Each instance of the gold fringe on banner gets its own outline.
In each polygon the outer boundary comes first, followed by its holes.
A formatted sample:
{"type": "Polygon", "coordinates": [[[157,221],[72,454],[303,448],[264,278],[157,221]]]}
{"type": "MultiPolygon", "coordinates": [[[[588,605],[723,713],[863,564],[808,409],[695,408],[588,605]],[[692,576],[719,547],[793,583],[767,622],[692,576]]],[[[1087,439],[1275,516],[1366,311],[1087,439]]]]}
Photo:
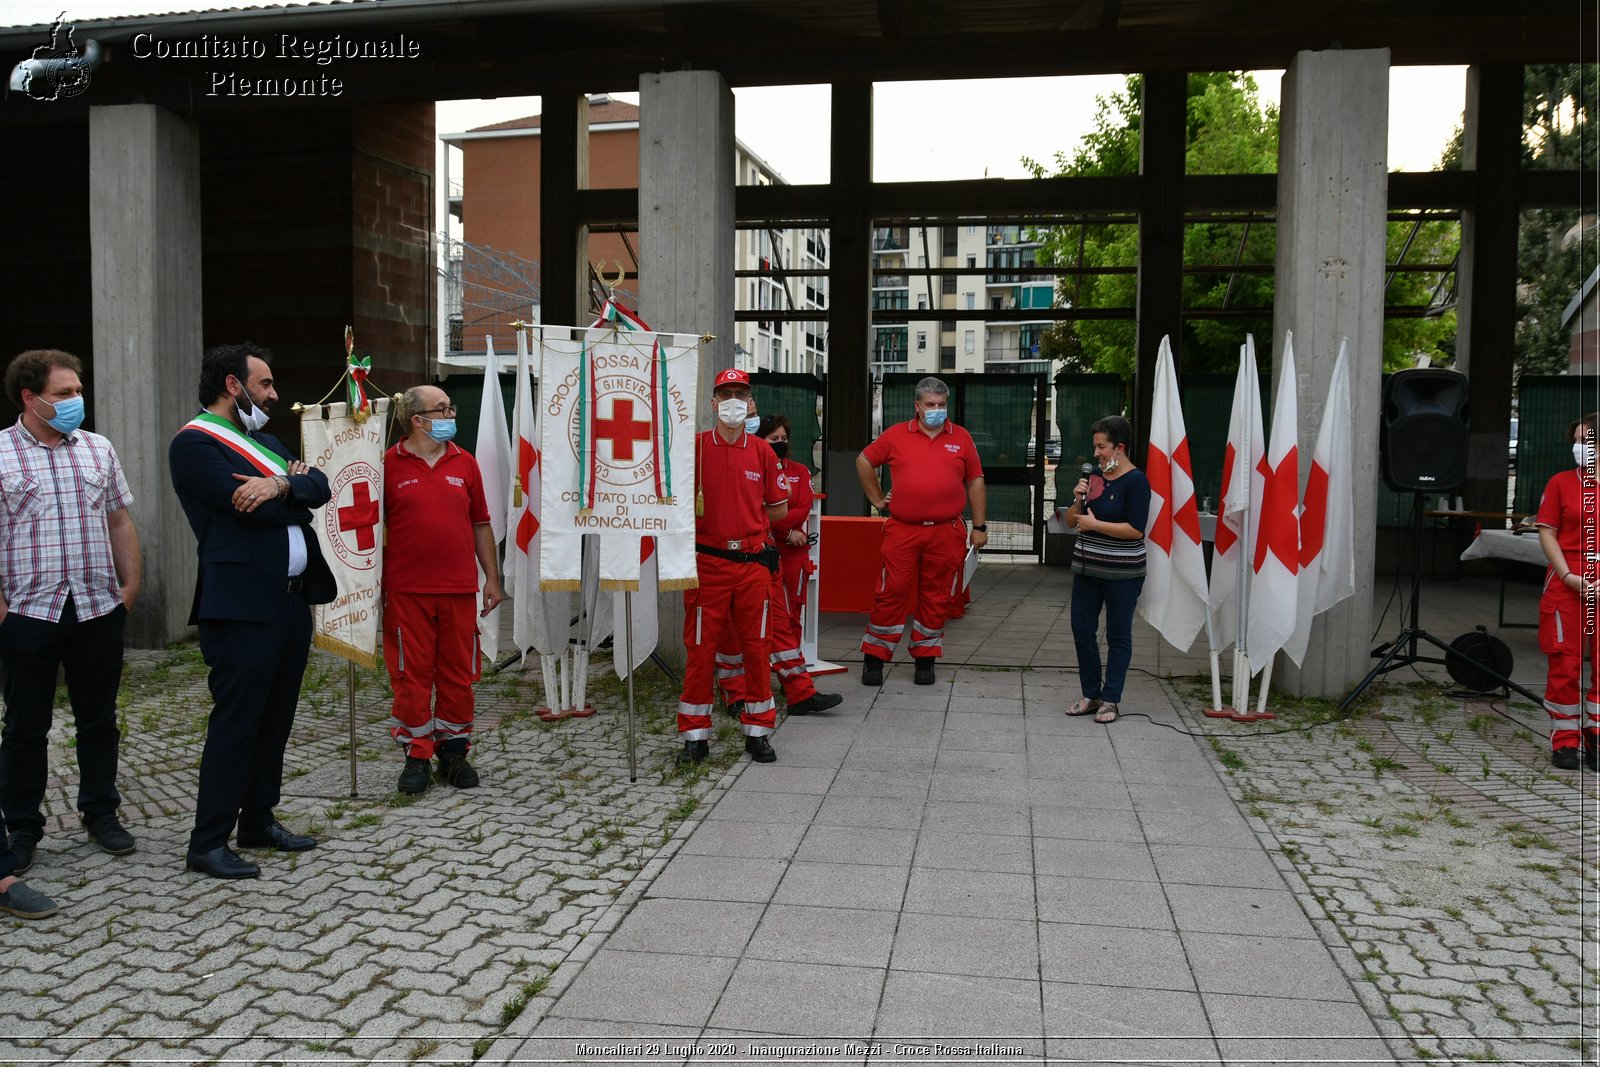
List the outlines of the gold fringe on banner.
{"type": "Polygon", "coordinates": [[[658,586],[659,591],[677,591],[697,588],[699,584],[697,578],[683,578],[681,579],[664,579],[659,581],[658,586]]]}
{"type": "Polygon", "coordinates": [[[375,654],[356,647],[331,636],[317,632],[312,639],[315,647],[328,651],[366,668],[375,668],[378,662],[375,654]]]}
{"type": "Polygon", "coordinates": [[[638,580],[611,579],[602,579],[599,583],[599,590],[609,592],[629,592],[636,593],[640,591],[640,584],[638,580]]]}
{"type": "Polygon", "coordinates": [[[571,592],[582,591],[582,580],[569,580],[565,579],[555,580],[540,579],[540,587],[542,592],[571,592]]]}

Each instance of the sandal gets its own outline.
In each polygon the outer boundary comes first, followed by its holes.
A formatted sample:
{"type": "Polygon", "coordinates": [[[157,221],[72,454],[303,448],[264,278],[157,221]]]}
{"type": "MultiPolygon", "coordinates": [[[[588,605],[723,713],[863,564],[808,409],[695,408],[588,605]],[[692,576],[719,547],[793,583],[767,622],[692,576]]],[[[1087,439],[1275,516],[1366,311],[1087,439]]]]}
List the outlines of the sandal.
{"type": "Polygon", "coordinates": [[[1094,721],[1101,724],[1112,724],[1120,717],[1120,711],[1117,703],[1111,702],[1104,702],[1096,715],[1094,721]]]}
{"type": "Polygon", "coordinates": [[[1064,712],[1069,716],[1086,716],[1094,713],[1101,708],[1102,702],[1097,698],[1082,697],[1064,712]]]}

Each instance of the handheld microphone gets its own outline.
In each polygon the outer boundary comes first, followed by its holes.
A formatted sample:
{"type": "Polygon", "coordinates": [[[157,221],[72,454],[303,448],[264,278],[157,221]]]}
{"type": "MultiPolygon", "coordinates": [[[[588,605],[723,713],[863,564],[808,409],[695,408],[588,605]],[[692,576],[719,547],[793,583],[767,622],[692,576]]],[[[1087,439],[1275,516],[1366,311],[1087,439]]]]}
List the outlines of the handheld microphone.
{"type": "MultiPolygon", "coordinates": [[[[1085,461],[1080,468],[1081,475],[1086,480],[1092,476],[1096,469],[1092,463],[1085,461]]],[[[1086,505],[1086,494],[1083,492],[1079,492],[1079,506],[1081,511],[1086,505]]]]}

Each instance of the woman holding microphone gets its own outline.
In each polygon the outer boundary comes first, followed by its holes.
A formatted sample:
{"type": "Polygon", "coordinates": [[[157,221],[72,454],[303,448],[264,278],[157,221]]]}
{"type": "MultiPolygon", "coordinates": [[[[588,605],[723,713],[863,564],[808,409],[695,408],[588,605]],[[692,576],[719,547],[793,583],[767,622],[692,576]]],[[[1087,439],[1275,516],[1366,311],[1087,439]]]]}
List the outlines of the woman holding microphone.
{"type": "Polygon", "coordinates": [[[1071,618],[1083,696],[1065,712],[1070,716],[1095,715],[1095,721],[1106,725],[1116,721],[1132,650],[1131,627],[1145,575],[1145,536],[1151,493],[1146,475],[1134,466],[1128,454],[1133,432],[1128,419],[1115,415],[1097,420],[1091,427],[1095,470],[1076,484],[1073,504],[1065,514],[1066,525],[1077,532],[1071,563],[1073,574],[1071,618]],[[1097,630],[1102,607],[1105,611],[1108,652],[1103,676],[1097,630]]]}

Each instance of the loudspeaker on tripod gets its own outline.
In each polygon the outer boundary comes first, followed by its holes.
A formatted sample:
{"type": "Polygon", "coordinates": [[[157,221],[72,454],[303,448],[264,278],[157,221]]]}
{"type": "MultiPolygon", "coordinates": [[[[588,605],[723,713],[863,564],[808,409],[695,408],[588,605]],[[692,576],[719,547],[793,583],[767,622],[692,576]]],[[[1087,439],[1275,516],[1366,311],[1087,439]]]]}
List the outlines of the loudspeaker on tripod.
{"type": "Polygon", "coordinates": [[[1395,372],[1384,385],[1382,433],[1380,439],[1383,476],[1388,487],[1398,491],[1431,492],[1455,489],[1466,479],[1469,422],[1467,417],[1468,381],[1464,374],[1443,368],[1419,368],[1395,372]]]}

